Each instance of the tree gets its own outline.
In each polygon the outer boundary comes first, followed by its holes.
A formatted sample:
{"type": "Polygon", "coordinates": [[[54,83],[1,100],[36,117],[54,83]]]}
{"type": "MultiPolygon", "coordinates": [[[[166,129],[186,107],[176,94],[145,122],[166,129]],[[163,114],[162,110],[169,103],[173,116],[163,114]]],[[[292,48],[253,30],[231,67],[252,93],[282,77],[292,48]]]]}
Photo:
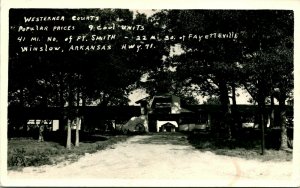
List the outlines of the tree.
{"type": "MultiPolygon", "coordinates": [[[[285,102],[293,89],[293,11],[262,11],[262,16],[256,16],[254,11],[249,13],[251,13],[248,17],[244,17],[241,23],[250,22],[255,23],[255,27],[243,26],[246,28],[242,40],[244,44],[244,55],[243,68],[244,76],[242,80],[243,84],[258,104],[261,110],[261,115],[264,110],[265,99],[270,96],[271,98],[275,97],[279,100],[280,121],[282,144],[281,148],[287,148],[287,139],[285,121],[285,102]],[[276,93],[274,88],[278,88],[276,93]]],[[[264,128],[262,120],[261,123],[262,128],[264,128]]]]}
{"type": "MultiPolygon", "coordinates": [[[[229,98],[232,97],[232,103],[236,105],[235,98],[235,90],[238,86],[246,88],[258,105],[262,119],[264,119],[264,112],[265,100],[272,95],[274,89],[283,79],[288,87],[287,91],[281,91],[284,93],[289,93],[293,87],[292,82],[292,66],[293,14],[291,11],[269,11],[265,10],[257,11],[251,10],[247,11],[209,10],[205,11],[193,10],[164,10],[154,15],[158,23],[158,25],[177,37],[185,35],[188,39],[180,41],[175,41],[169,45],[176,45],[180,47],[182,53],[169,59],[169,66],[176,70],[176,76],[173,77],[173,81],[181,84],[180,88],[196,86],[194,91],[205,96],[210,95],[215,95],[219,97],[224,115],[223,120],[224,126],[228,128],[228,137],[231,138],[232,112],[229,98]],[[237,32],[239,37],[227,40],[218,38],[206,40],[197,35],[232,32],[237,32]],[[197,39],[193,41],[193,36],[197,39]]],[[[288,95],[283,94],[281,100],[285,101],[288,95]]],[[[169,87],[175,85],[169,83],[169,87]]]]}
{"type": "MultiPolygon", "coordinates": [[[[171,45],[177,45],[182,49],[183,53],[173,57],[170,61],[171,67],[175,67],[176,71],[176,75],[174,78],[177,82],[181,84],[181,88],[194,88],[194,91],[204,96],[211,95],[215,95],[219,97],[221,104],[221,109],[224,115],[223,119],[224,127],[227,127],[228,131],[228,138],[231,139],[232,135],[231,126],[232,122],[230,101],[229,99],[230,87],[233,92],[238,85],[237,76],[239,73],[236,68],[236,63],[239,59],[241,55],[240,45],[234,37],[230,39],[220,39],[217,37],[206,40],[205,35],[217,36],[220,33],[225,33],[238,30],[237,29],[236,17],[241,13],[236,11],[222,11],[176,10],[161,11],[158,15],[166,28],[173,35],[177,36],[177,37],[185,35],[187,39],[175,42],[171,45]],[[214,23],[210,21],[214,19],[214,23]],[[201,33],[203,38],[200,37],[201,33]]],[[[232,96],[234,102],[235,96],[232,96]]]]}
{"type": "MultiPolygon", "coordinates": [[[[74,109],[79,108],[79,101],[82,101],[82,105],[90,105],[95,104],[104,106],[115,105],[128,105],[128,97],[129,91],[139,86],[137,82],[144,73],[160,65],[162,55],[164,52],[163,46],[157,42],[156,48],[137,52],[133,50],[121,50],[121,44],[141,44],[145,42],[136,40],[138,35],[144,35],[155,32],[156,27],[144,14],[138,14],[134,17],[132,11],[124,9],[85,9],[81,10],[75,9],[61,10],[57,9],[39,10],[26,9],[22,10],[15,9],[10,11],[10,40],[9,85],[10,103],[13,103],[30,106],[37,106],[42,104],[46,107],[51,106],[60,106],[63,110],[61,130],[67,127],[67,147],[70,148],[71,132],[71,125],[76,118],[76,135],[79,136],[78,130],[80,122],[80,113],[74,109]],[[31,23],[23,23],[24,16],[32,16],[36,17],[45,15],[45,13],[50,16],[64,15],[67,19],[62,24],[75,26],[76,30],[69,32],[62,32],[58,35],[54,32],[34,31],[35,34],[44,39],[51,34],[57,38],[56,44],[68,50],[69,44],[65,42],[65,38],[72,36],[98,34],[99,31],[88,29],[93,25],[97,24],[105,25],[133,26],[138,23],[145,27],[144,31],[131,29],[121,29],[118,26],[113,32],[116,36],[116,40],[104,41],[105,44],[110,44],[115,47],[109,51],[102,51],[98,52],[88,51],[71,51],[65,50],[64,53],[44,52],[20,53],[20,43],[16,40],[19,34],[18,30],[18,26],[32,26],[31,23]],[[91,20],[81,21],[76,22],[69,20],[73,15],[80,16],[94,15],[101,17],[100,23],[96,23],[91,20]]],[[[46,22],[49,28],[56,26],[54,22],[46,22]]],[[[24,37],[32,37],[32,32],[24,32],[24,37]]],[[[25,40],[22,45],[31,45],[30,40],[25,40]]],[[[36,41],[35,45],[43,45],[44,41],[36,41]]],[[[82,43],[74,41],[73,45],[79,45],[82,43]]],[[[92,45],[96,42],[90,41],[86,45],[92,45]]],[[[102,31],[106,34],[111,31],[102,31]]]]}
{"type": "Polygon", "coordinates": [[[220,103],[220,99],[217,97],[211,97],[207,99],[204,103],[204,104],[219,105],[220,103]]]}

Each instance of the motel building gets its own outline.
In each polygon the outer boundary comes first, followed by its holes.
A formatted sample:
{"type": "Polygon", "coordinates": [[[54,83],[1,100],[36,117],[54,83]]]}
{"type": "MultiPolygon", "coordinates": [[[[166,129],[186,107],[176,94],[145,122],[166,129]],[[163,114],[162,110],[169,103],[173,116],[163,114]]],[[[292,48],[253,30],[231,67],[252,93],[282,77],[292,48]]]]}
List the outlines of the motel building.
{"type": "MultiPolygon", "coordinates": [[[[178,132],[176,131],[184,132],[191,131],[196,132],[209,131],[209,130],[222,128],[220,125],[222,114],[220,105],[188,105],[184,103],[180,97],[170,94],[164,94],[160,95],[157,95],[153,97],[147,97],[135,102],[140,105],[142,119],[146,119],[144,124],[149,132],[178,132]]],[[[235,124],[236,128],[248,128],[259,129],[260,116],[258,114],[258,109],[256,105],[236,105],[235,110],[235,124]]],[[[267,128],[279,129],[278,118],[279,114],[278,105],[275,105],[273,110],[270,105],[266,105],[265,110],[265,124],[267,128]]],[[[288,126],[292,126],[293,114],[293,107],[290,105],[286,105],[288,126]]]]}
{"type": "MultiPolygon", "coordinates": [[[[92,131],[99,130],[100,132],[111,131],[134,132],[187,132],[191,131],[196,132],[205,132],[210,130],[222,128],[220,125],[222,114],[220,105],[187,105],[180,97],[170,94],[162,94],[144,98],[135,102],[140,106],[109,106],[105,107],[97,106],[87,106],[79,109],[84,120],[84,122],[79,129],[85,131],[92,131]]],[[[42,123],[47,126],[49,131],[65,130],[66,122],[62,121],[64,108],[48,107],[46,108],[11,108],[8,113],[11,124],[20,123],[18,120],[22,119],[27,122],[27,127],[37,127],[42,123]]],[[[260,119],[257,115],[257,106],[253,105],[236,105],[235,119],[237,128],[250,128],[259,129],[259,123],[260,119]]],[[[268,106],[266,106],[265,119],[265,123],[266,127],[275,128],[280,128],[277,124],[278,120],[274,114],[278,113],[277,104],[273,110],[268,106]]],[[[287,117],[293,121],[293,106],[287,105],[287,117]]],[[[73,124],[72,129],[77,128],[73,124]]],[[[288,123],[292,125],[294,123],[288,123]]]]}
{"type": "Polygon", "coordinates": [[[193,109],[181,106],[181,101],[180,97],[174,95],[168,94],[164,94],[162,95],[157,95],[152,98],[147,97],[136,102],[138,104],[140,104],[141,110],[141,115],[148,116],[148,125],[147,129],[151,132],[167,132],[188,131],[192,131],[195,129],[200,130],[204,130],[210,127],[211,118],[210,114],[200,109],[193,109]]]}

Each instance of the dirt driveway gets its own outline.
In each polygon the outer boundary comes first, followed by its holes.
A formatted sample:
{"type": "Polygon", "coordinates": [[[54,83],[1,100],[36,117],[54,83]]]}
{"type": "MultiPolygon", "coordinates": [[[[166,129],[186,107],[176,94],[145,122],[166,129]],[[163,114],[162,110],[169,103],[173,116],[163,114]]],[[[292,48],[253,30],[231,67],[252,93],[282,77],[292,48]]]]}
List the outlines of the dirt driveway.
{"type": "MultiPolygon", "coordinates": [[[[176,186],[181,185],[175,182],[181,182],[192,183],[187,185],[203,185],[201,182],[205,185],[226,186],[243,186],[245,182],[249,186],[260,185],[260,186],[269,185],[274,185],[278,186],[280,182],[287,182],[291,180],[292,168],[292,162],[262,162],[254,160],[249,160],[231,157],[216,155],[210,152],[204,152],[194,149],[188,142],[185,135],[180,134],[168,135],[159,134],[153,135],[135,136],[122,143],[117,144],[105,150],[92,154],[87,154],[76,162],[67,165],[61,164],[55,166],[29,167],[25,168],[23,172],[9,171],[9,177],[14,179],[23,178],[29,179],[56,178],[60,179],[67,178],[71,178],[75,180],[90,178],[99,180],[104,179],[146,180],[146,185],[161,186],[165,184],[159,184],[160,180],[165,180],[168,182],[167,186],[176,186]]],[[[130,185],[136,185],[132,181],[130,185]]]]}

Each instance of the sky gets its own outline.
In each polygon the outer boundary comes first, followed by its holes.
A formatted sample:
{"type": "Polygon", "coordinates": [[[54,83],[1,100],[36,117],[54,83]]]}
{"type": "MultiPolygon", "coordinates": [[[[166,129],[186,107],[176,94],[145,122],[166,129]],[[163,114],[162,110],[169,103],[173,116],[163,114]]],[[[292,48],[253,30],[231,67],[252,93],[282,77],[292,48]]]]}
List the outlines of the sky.
{"type": "Polygon", "coordinates": [[[130,10],[134,12],[134,16],[137,12],[142,14],[143,13],[149,17],[150,16],[151,16],[155,13],[159,11],[160,10],[148,9],[132,9],[130,10]]]}
{"type": "MultiPolygon", "coordinates": [[[[146,91],[141,89],[137,89],[133,91],[132,92],[129,96],[129,100],[130,99],[129,105],[139,105],[135,103],[135,102],[148,96],[149,96],[146,92],[146,91]]],[[[236,98],[237,105],[238,104],[251,104],[247,101],[250,99],[250,96],[248,92],[240,88],[237,88],[236,93],[239,95],[236,98]]],[[[199,100],[200,104],[203,104],[204,101],[207,100],[208,97],[204,97],[200,95],[199,94],[196,98],[199,100]]]]}

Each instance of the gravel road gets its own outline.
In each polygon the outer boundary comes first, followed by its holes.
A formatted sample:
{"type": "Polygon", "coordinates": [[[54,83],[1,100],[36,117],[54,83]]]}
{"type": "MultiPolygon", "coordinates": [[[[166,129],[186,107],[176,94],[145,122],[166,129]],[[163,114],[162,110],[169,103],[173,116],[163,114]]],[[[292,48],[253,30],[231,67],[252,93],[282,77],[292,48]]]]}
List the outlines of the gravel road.
{"type": "MultiPolygon", "coordinates": [[[[279,183],[290,182],[292,173],[292,162],[277,162],[273,161],[263,162],[255,160],[248,160],[239,158],[223,156],[208,152],[204,152],[194,149],[187,141],[186,136],[178,134],[171,139],[156,139],[155,135],[149,135],[135,136],[122,143],[119,143],[105,150],[92,154],[87,154],[76,162],[69,164],[62,163],[54,166],[47,165],[39,167],[30,167],[24,168],[22,172],[14,171],[8,171],[8,177],[17,180],[39,180],[53,178],[57,179],[72,178],[73,180],[88,179],[105,180],[109,179],[120,180],[129,180],[131,186],[144,184],[135,184],[133,180],[140,183],[145,179],[146,185],[157,186],[155,185],[164,186],[163,182],[167,182],[166,186],[189,185],[200,185],[235,186],[265,186],[280,185],[279,183]],[[184,182],[188,184],[176,184],[184,182]]],[[[119,181],[113,181],[118,185],[124,185],[119,181]]]]}

